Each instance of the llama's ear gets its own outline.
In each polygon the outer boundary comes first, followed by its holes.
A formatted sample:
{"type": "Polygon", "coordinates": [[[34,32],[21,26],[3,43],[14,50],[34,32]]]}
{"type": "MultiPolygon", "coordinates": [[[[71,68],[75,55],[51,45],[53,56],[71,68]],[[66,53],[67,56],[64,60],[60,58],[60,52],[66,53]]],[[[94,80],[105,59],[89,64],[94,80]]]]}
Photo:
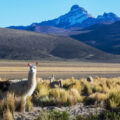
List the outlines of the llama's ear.
{"type": "Polygon", "coordinates": [[[27,65],[28,66],[30,66],[29,62],[27,65]]]}
{"type": "Polygon", "coordinates": [[[38,61],[36,61],[36,67],[38,65],[38,61]]]}

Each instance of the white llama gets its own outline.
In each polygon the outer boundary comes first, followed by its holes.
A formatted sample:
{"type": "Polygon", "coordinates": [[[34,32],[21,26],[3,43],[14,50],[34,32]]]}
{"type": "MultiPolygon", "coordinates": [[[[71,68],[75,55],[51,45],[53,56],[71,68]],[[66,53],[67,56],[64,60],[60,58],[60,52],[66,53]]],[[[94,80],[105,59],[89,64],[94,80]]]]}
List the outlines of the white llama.
{"type": "Polygon", "coordinates": [[[63,85],[62,84],[62,80],[58,80],[54,81],[55,79],[54,75],[53,74],[51,78],[50,76],[50,87],[54,88],[57,87],[62,87],[63,85]]]}
{"type": "Polygon", "coordinates": [[[89,76],[85,79],[89,82],[93,82],[93,77],[91,76],[89,76]]]}
{"type": "Polygon", "coordinates": [[[50,78],[50,83],[52,83],[55,79],[54,74],[52,74],[52,76],[50,78]]]}
{"type": "Polygon", "coordinates": [[[28,80],[21,81],[10,83],[8,87],[9,89],[8,88],[7,92],[3,90],[0,89],[0,93],[4,94],[8,92],[13,93],[15,96],[16,101],[20,102],[21,100],[24,104],[24,110],[25,112],[26,99],[27,97],[32,95],[35,89],[37,84],[36,79],[36,66],[28,64],[30,68],[28,75],[28,80]]]}

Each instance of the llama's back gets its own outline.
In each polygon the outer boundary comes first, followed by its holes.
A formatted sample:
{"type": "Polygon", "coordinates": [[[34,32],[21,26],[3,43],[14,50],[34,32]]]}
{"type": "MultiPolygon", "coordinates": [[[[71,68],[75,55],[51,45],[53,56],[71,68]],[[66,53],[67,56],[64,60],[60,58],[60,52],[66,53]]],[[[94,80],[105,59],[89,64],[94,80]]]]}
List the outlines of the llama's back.
{"type": "Polygon", "coordinates": [[[28,91],[29,89],[28,85],[28,81],[26,80],[27,81],[22,81],[16,82],[11,84],[9,88],[9,92],[14,93],[15,96],[21,96],[21,97],[25,95],[28,91]]]}

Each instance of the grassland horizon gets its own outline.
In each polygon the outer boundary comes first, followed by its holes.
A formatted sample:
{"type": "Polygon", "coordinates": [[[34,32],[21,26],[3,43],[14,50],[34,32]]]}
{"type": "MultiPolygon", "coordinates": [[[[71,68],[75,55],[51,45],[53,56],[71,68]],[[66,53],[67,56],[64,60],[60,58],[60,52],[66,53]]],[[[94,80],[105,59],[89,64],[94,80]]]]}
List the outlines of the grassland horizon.
{"type": "MultiPolygon", "coordinates": [[[[109,77],[107,78],[114,77],[119,77],[120,75],[120,64],[118,63],[104,63],[92,62],[88,62],[70,61],[39,61],[38,60],[39,64],[37,68],[37,77],[39,77],[45,79],[49,78],[53,73],[57,79],[63,78],[64,79],[74,77],[79,79],[83,77],[88,77],[86,76],[92,75],[93,77],[97,76],[102,77],[109,77]]],[[[0,63],[0,77],[6,79],[16,79],[27,78],[28,70],[27,64],[30,63],[35,64],[36,61],[32,61],[30,60],[26,61],[22,60],[17,61],[11,60],[1,60],[0,63]]]]}

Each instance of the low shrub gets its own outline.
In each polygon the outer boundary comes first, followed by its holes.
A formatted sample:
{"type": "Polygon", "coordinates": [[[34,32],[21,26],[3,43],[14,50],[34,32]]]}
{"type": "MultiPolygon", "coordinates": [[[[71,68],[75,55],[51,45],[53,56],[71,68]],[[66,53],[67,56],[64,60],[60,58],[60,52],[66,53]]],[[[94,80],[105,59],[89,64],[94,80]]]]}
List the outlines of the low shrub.
{"type": "Polygon", "coordinates": [[[84,117],[86,116],[82,117],[81,115],[76,116],[73,120],[120,120],[120,115],[115,112],[111,111],[107,111],[98,115],[97,113],[93,115],[94,114],[89,114],[91,115],[84,117]]]}
{"type": "Polygon", "coordinates": [[[69,120],[69,115],[66,111],[62,112],[55,111],[52,111],[48,112],[42,112],[36,120],[69,120]]]}

